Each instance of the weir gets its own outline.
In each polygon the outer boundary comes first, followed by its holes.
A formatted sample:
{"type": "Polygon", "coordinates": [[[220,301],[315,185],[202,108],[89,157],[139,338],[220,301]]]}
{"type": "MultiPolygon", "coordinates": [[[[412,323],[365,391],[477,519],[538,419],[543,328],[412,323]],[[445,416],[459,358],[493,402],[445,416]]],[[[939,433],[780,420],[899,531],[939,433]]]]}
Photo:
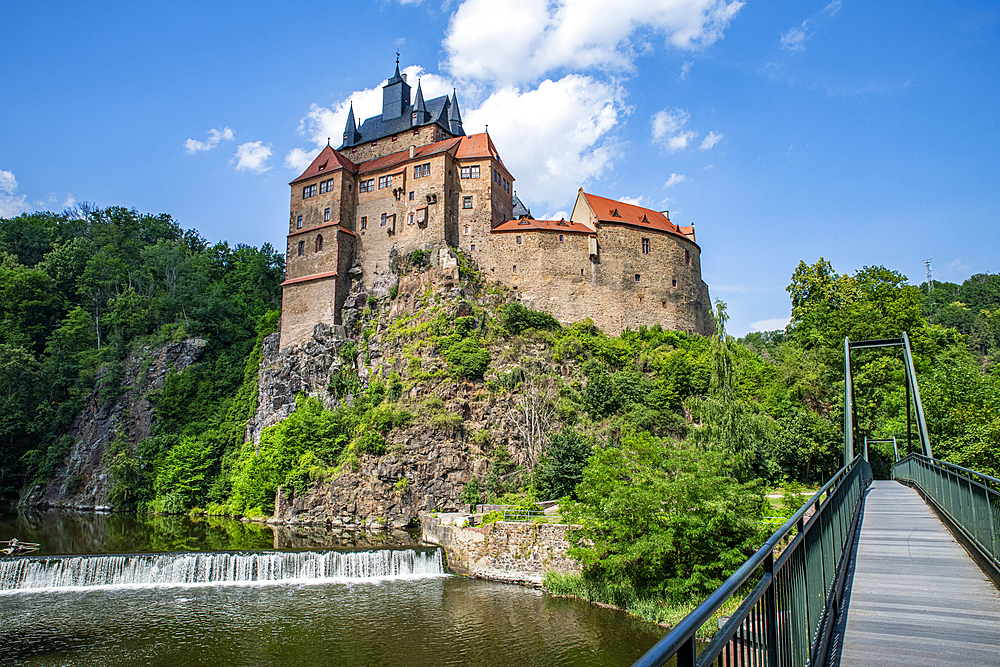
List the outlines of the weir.
{"type": "Polygon", "coordinates": [[[444,575],[441,550],[382,549],[369,551],[208,553],[106,555],[38,558],[26,557],[0,560],[0,595],[21,592],[65,591],[120,587],[203,586],[217,585],[346,583],[392,579],[415,579],[444,575]]]}

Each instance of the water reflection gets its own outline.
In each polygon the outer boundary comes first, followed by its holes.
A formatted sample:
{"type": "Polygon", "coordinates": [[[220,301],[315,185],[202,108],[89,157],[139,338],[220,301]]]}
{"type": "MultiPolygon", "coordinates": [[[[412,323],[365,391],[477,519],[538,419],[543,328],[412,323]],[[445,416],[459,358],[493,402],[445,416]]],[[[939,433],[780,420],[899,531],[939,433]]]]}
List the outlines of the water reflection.
{"type": "Polygon", "coordinates": [[[241,521],[226,517],[137,515],[90,513],[55,510],[27,510],[16,514],[0,515],[0,539],[6,540],[15,537],[22,541],[39,543],[42,547],[34,555],[44,555],[277,549],[286,550],[338,548],[370,548],[414,545],[419,543],[415,536],[403,531],[372,533],[351,533],[322,526],[277,526],[241,521]]]}
{"type": "Polygon", "coordinates": [[[405,665],[415,667],[446,665],[591,666],[630,665],[662,635],[662,630],[617,613],[575,600],[555,599],[534,590],[455,577],[414,581],[395,581],[378,584],[265,587],[222,587],[15,595],[4,599],[6,621],[0,629],[0,664],[35,665],[283,665],[405,665]]]}

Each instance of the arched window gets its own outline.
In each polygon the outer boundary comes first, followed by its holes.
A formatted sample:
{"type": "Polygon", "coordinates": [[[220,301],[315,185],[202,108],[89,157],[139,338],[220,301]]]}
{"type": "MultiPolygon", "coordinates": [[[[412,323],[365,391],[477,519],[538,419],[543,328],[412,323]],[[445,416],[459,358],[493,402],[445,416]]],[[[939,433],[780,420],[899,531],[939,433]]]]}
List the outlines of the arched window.
{"type": "Polygon", "coordinates": [[[315,241],[315,251],[318,252],[322,251],[323,247],[323,239],[322,235],[317,235],[315,241]]]}

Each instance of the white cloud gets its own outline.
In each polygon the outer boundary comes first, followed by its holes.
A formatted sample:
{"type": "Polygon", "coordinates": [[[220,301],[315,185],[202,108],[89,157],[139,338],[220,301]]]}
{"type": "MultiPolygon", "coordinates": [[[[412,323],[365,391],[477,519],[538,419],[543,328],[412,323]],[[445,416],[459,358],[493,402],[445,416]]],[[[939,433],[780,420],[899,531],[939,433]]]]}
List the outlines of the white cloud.
{"type": "Polygon", "coordinates": [[[643,206],[644,197],[640,195],[639,197],[620,196],[618,200],[622,202],[627,203],[638,206],[643,206]]]}
{"type": "Polygon", "coordinates": [[[720,141],[724,138],[723,134],[710,131],[708,135],[704,139],[699,147],[699,149],[703,151],[708,150],[715,146],[720,141]]]}
{"type": "Polygon", "coordinates": [[[651,50],[652,36],[658,36],[676,48],[692,50],[709,45],[723,37],[723,33],[744,3],[737,0],[578,0],[464,0],[452,16],[444,42],[447,53],[447,69],[458,77],[493,81],[504,84],[533,81],[555,70],[581,70],[593,68],[609,71],[627,71],[632,67],[636,54],[651,50]]]}
{"type": "Polygon", "coordinates": [[[270,144],[264,146],[261,140],[255,142],[249,142],[239,145],[231,162],[237,159],[236,170],[245,171],[252,171],[259,174],[271,168],[264,165],[272,154],[270,144]]]}
{"type": "Polygon", "coordinates": [[[18,184],[13,173],[0,169],[0,218],[6,218],[15,217],[28,210],[28,205],[26,196],[22,194],[17,194],[18,184]]]}
{"type": "Polygon", "coordinates": [[[693,61],[685,61],[682,65],[678,80],[685,80],[688,74],[694,65],[693,61]]]}
{"type": "Polygon", "coordinates": [[[786,316],[787,317],[782,317],[758,320],[754,322],[750,325],[753,330],[759,332],[770,331],[783,329],[790,323],[790,317],[786,316]]]}
{"type": "Polygon", "coordinates": [[[552,220],[568,220],[571,215],[568,211],[564,210],[560,210],[553,213],[547,213],[543,217],[535,219],[552,220]]]}
{"type": "Polygon", "coordinates": [[[69,209],[75,206],[76,202],[75,198],[72,194],[68,194],[65,200],[62,205],[64,209],[69,209]]]}
{"type": "Polygon", "coordinates": [[[193,154],[199,151],[207,151],[217,146],[221,140],[234,140],[234,133],[228,126],[221,130],[217,129],[210,129],[208,132],[208,139],[204,142],[193,139],[187,139],[184,144],[185,150],[188,154],[193,154]]]}
{"type": "Polygon", "coordinates": [[[803,20],[801,24],[790,29],[781,35],[781,48],[793,52],[800,52],[805,50],[805,42],[813,37],[815,33],[815,24],[822,21],[825,17],[830,18],[837,14],[842,6],[842,0],[832,0],[819,12],[803,20]]]}
{"type": "Polygon", "coordinates": [[[669,151],[674,152],[687,148],[688,144],[697,137],[697,133],[685,128],[690,119],[690,113],[681,109],[668,110],[664,109],[653,115],[651,121],[653,139],[666,147],[669,151]]]}
{"type": "Polygon", "coordinates": [[[545,79],[536,89],[524,91],[510,87],[497,90],[478,107],[463,112],[464,127],[467,133],[481,132],[488,123],[490,134],[508,168],[517,179],[516,188],[519,193],[536,202],[563,203],[590,179],[610,168],[617,151],[612,133],[621,117],[629,112],[623,101],[624,91],[618,87],[589,77],[573,74],[554,81],[545,79]]]}
{"type": "MultiPolygon", "coordinates": [[[[325,107],[315,104],[311,105],[310,110],[300,123],[299,132],[320,147],[325,146],[328,139],[334,147],[341,146],[348,113],[352,103],[356,122],[361,123],[368,118],[382,113],[383,87],[388,79],[371,88],[353,92],[346,99],[331,107],[325,107]]],[[[419,66],[413,65],[402,70],[413,90],[411,94],[415,96],[418,77],[426,100],[451,93],[454,87],[450,79],[434,74],[428,74],[419,66]]],[[[463,107],[461,97],[458,104],[463,107]]]]}
{"type": "Polygon", "coordinates": [[[319,153],[321,149],[317,148],[316,149],[308,150],[296,147],[289,151],[285,158],[284,163],[286,167],[299,173],[303,172],[312,162],[319,153]]]}
{"type": "Polygon", "coordinates": [[[687,180],[685,175],[681,174],[671,173],[669,178],[664,184],[664,188],[672,187],[687,180]]]}

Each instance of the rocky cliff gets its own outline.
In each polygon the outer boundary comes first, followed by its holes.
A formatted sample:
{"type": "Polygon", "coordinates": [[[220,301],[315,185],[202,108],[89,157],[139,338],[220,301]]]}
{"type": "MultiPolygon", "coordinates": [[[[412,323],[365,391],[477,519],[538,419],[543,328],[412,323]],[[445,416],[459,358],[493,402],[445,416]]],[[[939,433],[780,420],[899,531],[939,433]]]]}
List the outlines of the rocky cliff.
{"type": "MultiPolygon", "coordinates": [[[[106,447],[120,437],[133,447],[141,440],[150,436],[155,422],[155,410],[148,398],[149,392],[162,388],[168,372],[182,370],[196,361],[206,343],[202,339],[190,338],[154,349],[147,345],[128,355],[123,364],[124,374],[120,386],[125,390],[117,396],[95,391],[88,395],[69,432],[73,442],[65,458],[47,483],[35,487],[26,495],[25,504],[38,507],[64,507],[82,510],[109,510],[108,497],[110,478],[104,455],[106,447]]],[[[101,386],[99,374],[97,385],[101,386]]]]}
{"type": "MultiPolygon", "coordinates": [[[[370,293],[360,288],[349,297],[344,314],[345,327],[317,326],[309,343],[279,352],[276,337],[266,339],[261,365],[257,412],[247,429],[247,438],[258,442],[262,429],[280,421],[294,410],[296,392],[320,397],[328,407],[338,402],[326,388],[328,376],[347,364],[356,370],[363,389],[372,381],[384,381],[395,373],[404,387],[400,403],[415,413],[415,423],[386,435],[387,454],[380,456],[363,455],[354,467],[345,467],[335,475],[315,482],[309,491],[294,498],[279,490],[272,522],[295,524],[327,523],[345,527],[402,527],[415,524],[419,512],[463,510],[462,490],[474,475],[482,480],[489,470],[497,447],[507,450],[514,462],[522,462],[532,455],[511,438],[511,414],[518,411],[513,396],[493,397],[481,381],[453,380],[425,325],[444,314],[450,319],[472,314],[472,295],[459,281],[454,266],[437,266],[398,277],[388,272],[377,279],[370,293]],[[356,359],[344,360],[340,350],[351,338],[355,341],[356,359]]],[[[478,301],[503,301],[499,295],[483,295],[478,301]]]]}

